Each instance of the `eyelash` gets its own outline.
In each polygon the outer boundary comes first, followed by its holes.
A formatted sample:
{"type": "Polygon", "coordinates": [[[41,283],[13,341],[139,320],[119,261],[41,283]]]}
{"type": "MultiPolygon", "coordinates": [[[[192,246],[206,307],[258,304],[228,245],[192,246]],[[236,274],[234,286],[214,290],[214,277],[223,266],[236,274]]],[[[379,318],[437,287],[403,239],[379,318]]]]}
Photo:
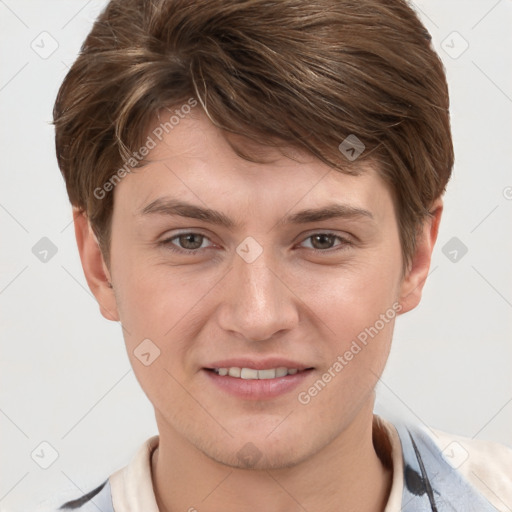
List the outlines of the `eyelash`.
{"type": "MultiPolygon", "coordinates": [[[[188,255],[197,254],[208,248],[190,249],[180,248],[171,242],[174,240],[185,235],[198,235],[204,238],[202,239],[210,240],[205,235],[195,232],[183,232],[159,242],[159,245],[166,247],[169,250],[176,253],[188,255]]],[[[327,231],[321,231],[309,235],[301,242],[303,242],[315,236],[322,235],[332,236],[342,242],[335,248],[323,249],[307,248],[315,253],[331,253],[344,250],[349,246],[353,245],[353,242],[337,234],[327,231]]]]}

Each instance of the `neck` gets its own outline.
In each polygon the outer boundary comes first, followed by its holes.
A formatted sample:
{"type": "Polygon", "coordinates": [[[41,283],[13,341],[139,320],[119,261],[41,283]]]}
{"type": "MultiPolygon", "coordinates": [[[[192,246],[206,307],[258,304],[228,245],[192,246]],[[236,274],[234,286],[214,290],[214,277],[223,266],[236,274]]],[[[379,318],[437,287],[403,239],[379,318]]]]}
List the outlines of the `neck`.
{"type": "Polygon", "coordinates": [[[383,511],[391,488],[392,470],[384,466],[373,446],[372,425],[373,414],[369,414],[357,419],[337,437],[312,457],[292,467],[267,470],[240,469],[226,466],[210,459],[173,430],[160,429],[160,443],[152,458],[153,485],[160,512],[173,512],[181,510],[206,512],[222,510],[228,512],[238,512],[258,509],[273,512],[315,510],[356,512],[372,512],[383,511]]]}

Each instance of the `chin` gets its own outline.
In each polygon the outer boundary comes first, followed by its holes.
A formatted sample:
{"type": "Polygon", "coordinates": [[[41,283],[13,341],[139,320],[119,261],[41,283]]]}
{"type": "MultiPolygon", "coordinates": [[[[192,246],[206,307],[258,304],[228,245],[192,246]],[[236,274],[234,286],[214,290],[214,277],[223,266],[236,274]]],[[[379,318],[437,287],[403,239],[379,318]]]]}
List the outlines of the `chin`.
{"type": "Polygon", "coordinates": [[[288,445],[275,446],[269,447],[265,445],[255,443],[251,441],[248,441],[239,448],[228,450],[220,454],[214,454],[206,453],[204,454],[216,461],[229,467],[237,469],[266,470],[273,470],[287,468],[295,466],[299,464],[304,460],[308,458],[308,454],[302,452],[303,447],[299,453],[294,446],[288,445]]]}
{"type": "Polygon", "coordinates": [[[299,464],[313,455],[318,450],[322,448],[322,442],[317,435],[314,440],[316,447],[305,441],[304,430],[292,429],[285,429],[282,425],[276,429],[261,429],[257,431],[253,428],[230,438],[224,436],[222,443],[218,438],[202,439],[194,444],[209,458],[229,467],[239,469],[272,470],[292,467],[299,464]]]}

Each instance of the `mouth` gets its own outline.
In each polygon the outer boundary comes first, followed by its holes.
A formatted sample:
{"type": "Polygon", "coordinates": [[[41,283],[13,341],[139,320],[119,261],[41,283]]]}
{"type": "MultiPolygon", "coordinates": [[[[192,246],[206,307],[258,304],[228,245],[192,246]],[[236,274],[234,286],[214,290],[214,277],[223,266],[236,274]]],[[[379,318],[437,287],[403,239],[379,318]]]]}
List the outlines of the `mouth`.
{"type": "Polygon", "coordinates": [[[203,368],[203,373],[214,388],[237,398],[245,400],[266,400],[290,393],[300,385],[305,387],[305,383],[315,369],[293,363],[288,366],[275,366],[271,364],[250,364],[246,362],[245,365],[236,366],[230,365],[216,365],[203,368]]]}
{"type": "Polygon", "coordinates": [[[303,369],[294,368],[290,368],[282,366],[274,368],[270,368],[258,369],[246,367],[238,367],[226,367],[204,368],[208,371],[213,372],[217,375],[224,377],[226,376],[246,380],[264,380],[280,378],[290,375],[295,375],[299,373],[306,372],[313,369],[312,367],[303,369]]]}

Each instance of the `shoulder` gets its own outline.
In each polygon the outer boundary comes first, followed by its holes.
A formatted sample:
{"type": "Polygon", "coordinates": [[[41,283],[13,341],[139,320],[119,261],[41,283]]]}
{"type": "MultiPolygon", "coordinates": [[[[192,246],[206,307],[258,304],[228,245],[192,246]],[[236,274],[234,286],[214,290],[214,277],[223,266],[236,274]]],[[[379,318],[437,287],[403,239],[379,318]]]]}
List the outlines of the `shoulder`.
{"type": "Polygon", "coordinates": [[[427,500],[431,502],[443,502],[455,506],[455,510],[504,511],[512,511],[512,449],[504,445],[488,441],[477,440],[444,432],[440,430],[417,425],[394,423],[400,437],[404,463],[404,493],[409,493],[413,501],[427,500]]]}
{"type": "Polygon", "coordinates": [[[436,429],[432,429],[432,438],[444,457],[461,475],[484,495],[499,510],[511,511],[512,507],[512,448],[502,444],[494,442],[474,439],[444,432],[436,429]]]}
{"type": "Polygon", "coordinates": [[[81,512],[98,512],[99,509],[102,512],[114,512],[112,501],[109,478],[93,489],[81,494],[76,491],[68,491],[39,505],[35,512],[63,512],[71,510],[81,512]]]}
{"type": "Polygon", "coordinates": [[[151,474],[151,453],[158,446],[159,436],[157,435],[146,440],[138,449],[129,464],[114,472],[109,477],[91,485],[84,488],[84,492],[81,493],[75,489],[64,491],[40,504],[34,512],[64,512],[68,511],[87,512],[115,512],[113,503],[117,508],[123,510],[158,510],[153,492],[151,474]]]}

